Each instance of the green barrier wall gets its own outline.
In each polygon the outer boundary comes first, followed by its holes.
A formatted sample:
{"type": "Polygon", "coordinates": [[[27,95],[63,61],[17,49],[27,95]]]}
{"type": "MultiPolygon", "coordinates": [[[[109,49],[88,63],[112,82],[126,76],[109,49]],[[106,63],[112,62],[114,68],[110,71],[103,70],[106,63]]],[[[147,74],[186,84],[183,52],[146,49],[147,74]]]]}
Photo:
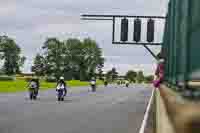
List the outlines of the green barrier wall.
{"type": "Polygon", "coordinates": [[[162,50],[165,57],[165,80],[169,83],[173,85],[179,85],[184,87],[186,85],[187,81],[196,80],[200,80],[200,19],[199,15],[200,11],[200,1],[198,0],[170,0],[169,4],[168,5],[168,10],[165,28],[165,32],[164,34],[162,50]]]}

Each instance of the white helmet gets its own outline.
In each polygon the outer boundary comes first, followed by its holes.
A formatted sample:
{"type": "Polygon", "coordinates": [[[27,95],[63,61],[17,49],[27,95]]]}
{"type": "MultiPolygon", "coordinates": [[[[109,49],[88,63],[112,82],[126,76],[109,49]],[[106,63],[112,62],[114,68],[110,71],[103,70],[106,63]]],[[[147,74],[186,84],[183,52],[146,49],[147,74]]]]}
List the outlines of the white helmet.
{"type": "Polygon", "coordinates": [[[159,58],[158,63],[164,63],[164,59],[160,59],[159,58]]]}
{"type": "Polygon", "coordinates": [[[60,77],[60,80],[64,80],[64,77],[60,77]]]}

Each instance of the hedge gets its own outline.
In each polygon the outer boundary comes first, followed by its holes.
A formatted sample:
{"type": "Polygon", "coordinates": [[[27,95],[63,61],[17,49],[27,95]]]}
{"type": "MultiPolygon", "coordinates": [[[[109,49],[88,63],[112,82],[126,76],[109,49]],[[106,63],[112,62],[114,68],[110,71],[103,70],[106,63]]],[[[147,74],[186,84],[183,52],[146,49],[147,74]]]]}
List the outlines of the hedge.
{"type": "Polygon", "coordinates": [[[46,82],[57,82],[57,79],[54,77],[46,77],[46,82]]]}
{"type": "Polygon", "coordinates": [[[0,76],[0,81],[14,81],[15,79],[15,77],[13,76],[9,76],[3,75],[5,76],[0,76]]]}

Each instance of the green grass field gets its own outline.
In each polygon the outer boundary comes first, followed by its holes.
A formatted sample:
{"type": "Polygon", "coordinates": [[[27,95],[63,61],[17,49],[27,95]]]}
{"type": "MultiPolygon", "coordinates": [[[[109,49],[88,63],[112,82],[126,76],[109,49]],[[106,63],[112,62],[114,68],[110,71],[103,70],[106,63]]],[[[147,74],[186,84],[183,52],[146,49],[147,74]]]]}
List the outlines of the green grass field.
{"type": "MultiPolygon", "coordinates": [[[[20,92],[27,91],[27,84],[28,84],[25,80],[19,79],[18,79],[14,81],[0,81],[0,93],[9,93],[20,92]]],[[[82,81],[76,80],[72,80],[70,81],[66,81],[68,86],[70,87],[87,86],[89,85],[89,82],[82,81]]],[[[55,88],[56,84],[57,83],[53,83],[42,81],[40,83],[40,89],[43,90],[54,88],[55,88]]],[[[99,85],[103,83],[101,81],[97,81],[98,86],[99,85]]]]}

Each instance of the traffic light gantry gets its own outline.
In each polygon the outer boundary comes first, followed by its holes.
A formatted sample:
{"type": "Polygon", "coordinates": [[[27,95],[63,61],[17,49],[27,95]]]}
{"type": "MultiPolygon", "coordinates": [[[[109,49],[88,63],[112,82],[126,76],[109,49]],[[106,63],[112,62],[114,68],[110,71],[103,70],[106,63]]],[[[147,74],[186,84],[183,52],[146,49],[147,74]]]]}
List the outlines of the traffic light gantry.
{"type": "Polygon", "coordinates": [[[165,20],[167,18],[163,16],[139,16],[121,15],[92,15],[84,14],[80,16],[82,20],[97,20],[112,21],[112,43],[115,44],[121,44],[126,45],[124,44],[137,45],[141,45],[145,47],[150,53],[154,58],[158,59],[156,55],[152,52],[150,48],[148,48],[148,45],[162,45],[162,42],[154,42],[155,22],[156,19],[161,19],[165,20]],[[141,40],[142,28],[142,21],[143,19],[147,19],[147,25],[146,40],[141,40]],[[120,19],[121,21],[120,41],[116,41],[115,33],[116,31],[116,23],[117,19],[120,19]],[[133,33],[133,37],[130,42],[129,35],[129,33],[130,23],[133,24],[133,29],[134,27],[133,33]],[[131,22],[133,18],[133,23],[131,23],[131,22]]]}

